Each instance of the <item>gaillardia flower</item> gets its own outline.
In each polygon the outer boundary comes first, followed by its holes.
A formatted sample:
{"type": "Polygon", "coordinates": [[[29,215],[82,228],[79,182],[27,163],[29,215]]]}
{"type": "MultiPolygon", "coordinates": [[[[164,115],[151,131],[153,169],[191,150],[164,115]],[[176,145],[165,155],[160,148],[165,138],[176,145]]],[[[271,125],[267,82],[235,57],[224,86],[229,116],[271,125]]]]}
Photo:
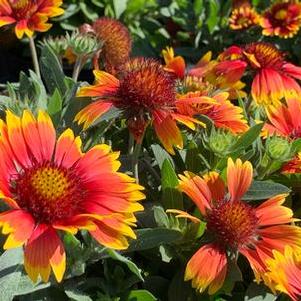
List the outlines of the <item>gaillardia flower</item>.
{"type": "MultiPolygon", "coordinates": [[[[286,100],[286,104],[284,103],[277,107],[271,106],[267,111],[268,120],[265,124],[263,130],[263,137],[275,135],[283,137],[291,141],[301,138],[301,122],[300,118],[301,110],[301,103],[299,99],[294,98],[290,98],[286,100]]],[[[291,160],[283,165],[282,170],[283,173],[301,173],[301,153],[299,153],[291,160]]]]}
{"type": "Polygon", "coordinates": [[[63,0],[0,0],[0,27],[11,24],[15,24],[15,31],[17,38],[21,40],[25,33],[28,37],[32,37],[35,31],[40,32],[44,32],[50,29],[51,24],[47,23],[49,18],[58,16],[64,13],[64,11],[61,7],[63,0]]]}
{"type": "Polygon", "coordinates": [[[232,10],[229,20],[229,25],[232,30],[240,30],[249,28],[258,24],[259,22],[259,16],[255,9],[251,7],[250,3],[249,5],[243,5],[232,10]]]}
{"type": "MultiPolygon", "coordinates": [[[[208,289],[209,294],[213,294],[222,287],[227,273],[227,267],[228,255],[239,253],[243,254],[248,260],[258,280],[267,272],[266,260],[273,257],[272,249],[283,251],[286,244],[296,247],[301,245],[301,230],[298,226],[289,225],[294,221],[292,210],[283,206],[286,194],[274,196],[255,208],[241,199],[249,188],[252,181],[252,166],[250,162],[243,163],[239,158],[235,163],[229,157],[227,171],[227,188],[218,173],[213,172],[201,177],[188,172],[180,176],[179,189],[189,196],[197,206],[207,223],[207,230],[212,236],[212,242],[205,244],[192,256],[187,265],[185,275],[185,280],[192,280],[192,286],[201,291],[208,289]]],[[[171,212],[180,213],[182,211],[172,210],[171,212]]],[[[183,216],[190,217],[186,212],[183,216]]]]}
{"type": "MultiPolygon", "coordinates": [[[[220,62],[224,64],[227,62],[227,65],[223,67],[224,72],[233,71],[235,65],[239,65],[240,62],[246,62],[245,69],[248,65],[252,71],[255,72],[254,78],[252,83],[251,92],[253,98],[257,104],[267,107],[271,105],[279,105],[284,97],[286,100],[287,98],[301,94],[301,88],[295,79],[301,79],[301,67],[296,66],[286,61],[284,53],[280,52],[274,45],[261,42],[256,42],[241,47],[233,46],[226,50],[222,56],[225,61],[220,62]]],[[[243,75],[245,72],[239,73],[243,75]]]]}
{"type": "Polygon", "coordinates": [[[299,301],[301,296],[301,281],[300,283],[301,275],[301,250],[293,250],[290,246],[286,246],[285,250],[284,252],[274,251],[274,258],[267,260],[268,272],[269,285],[274,289],[287,294],[291,297],[293,301],[299,301]]]}
{"type": "MultiPolygon", "coordinates": [[[[243,110],[239,107],[232,104],[228,99],[229,95],[227,92],[221,92],[209,97],[213,101],[209,107],[208,102],[193,104],[186,105],[184,101],[178,104],[178,111],[182,114],[191,116],[200,115],[204,115],[210,118],[216,127],[230,130],[232,133],[237,134],[242,133],[248,130],[248,125],[246,120],[243,116],[243,110]]],[[[189,93],[183,96],[187,99],[199,97],[201,95],[198,91],[193,93],[189,93]]]]}
{"type": "Polygon", "coordinates": [[[283,0],[281,1],[276,1],[263,15],[260,20],[260,24],[263,29],[262,34],[268,36],[278,36],[282,38],[290,38],[294,36],[299,31],[301,24],[301,5],[298,1],[288,0],[283,0]]]}
{"type": "Polygon", "coordinates": [[[132,45],[132,41],[127,27],[117,20],[106,17],[103,17],[98,19],[93,23],[92,28],[97,38],[101,40],[103,44],[101,51],[98,56],[95,60],[96,64],[95,67],[98,67],[98,60],[101,60],[103,64],[106,71],[114,74],[120,70],[128,60],[130,55],[132,45]]]}
{"type": "Polygon", "coordinates": [[[181,134],[176,122],[177,120],[192,129],[195,129],[195,123],[205,125],[190,116],[186,116],[177,112],[176,105],[181,102],[192,103],[192,102],[205,101],[201,98],[181,99],[176,99],[175,77],[164,69],[160,64],[151,59],[138,58],[130,60],[122,73],[119,79],[103,71],[93,71],[96,79],[96,84],[92,86],[82,87],[78,93],[79,97],[87,96],[96,98],[96,101],[89,105],[77,114],[75,120],[80,124],[84,124],[85,129],[89,126],[99,117],[113,107],[120,109],[127,121],[128,127],[130,131],[138,142],[140,141],[148,124],[152,122],[155,131],[158,137],[168,152],[174,154],[173,145],[182,149],[183,143],[181,134]]]}
{"type": "Polygon", "coordinates": [[[81,137],[75,137],[70,128],[63,132],[58,139],[50,117],[40,110],[36,119],[29,111],[24,111],[23,116],[18,117],[9,111],[6,114],[6,123],[1,120],[0,127],[0,197],[10,208],[0,214],[0,226],[3,234],[9,235],[3,249],[14,248],[24,246],[24,265],[29,277],[36,282],[39,276],[46,282],[49,278],[52,269],[57,281],[61,281],[65,272],[66,258],[63,244],[58,233],[62,231],[76,234],[78,230],[85,229],[100,243],[105,246],[116,249],[124,249],[128,247],[127,237],[136,238],[132,228],[135,224],[134,212],[144,209],[138,201],[145,197],[140,191],[142,187],[134,183],[134,179],[122,173],[116,172],[119,168],[118,153],[110,152],[110,147],[106,145],[97,145],[85,153],[81,153],[81,137]]]}

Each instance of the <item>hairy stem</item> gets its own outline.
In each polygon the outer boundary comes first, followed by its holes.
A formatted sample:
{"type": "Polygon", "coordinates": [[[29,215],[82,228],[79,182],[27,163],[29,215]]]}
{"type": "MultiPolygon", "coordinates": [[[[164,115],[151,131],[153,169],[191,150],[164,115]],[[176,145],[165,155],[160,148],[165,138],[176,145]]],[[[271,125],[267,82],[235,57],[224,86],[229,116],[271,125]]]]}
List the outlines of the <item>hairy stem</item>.
{"type": "Polygon", "coordinates": [[[33,64],[35,72],[40,79],[41,77],[41,76],[39,64],[37,52],[35,44],[34,39],[35,38],[31,37],[30,36],[29,41],[30,48],[33,64]]]}

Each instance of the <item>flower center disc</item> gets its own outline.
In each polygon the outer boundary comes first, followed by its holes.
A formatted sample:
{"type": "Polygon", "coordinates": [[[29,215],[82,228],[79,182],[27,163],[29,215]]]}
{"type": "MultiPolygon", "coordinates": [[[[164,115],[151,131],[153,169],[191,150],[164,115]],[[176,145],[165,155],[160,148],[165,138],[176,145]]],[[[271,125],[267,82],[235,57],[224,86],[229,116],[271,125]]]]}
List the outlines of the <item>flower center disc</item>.
{"type": "Polygon", "coordinates": [[[11,191],[19,206],[32,214],[37,221],[48,224],[67,218],[75,214],[84,195],[84,190],[79,182],[79,177],[71,170],[56,166],[52,163],[43,163],[45,164],[32,167],[24,170],[17,175],[18,176],[11,181],[11,191]]]}
{"type": "Polygon", "coordinates": [[[136,59],[129,62],[120,82],[120,86],[117,93],[119,98],[116,102],[116,106],[126,111],[129,115],[133,116],[142,115],[152,111],[155,109],[170,109],[174,107],[176,98],[175,81],[171,75],[163,69],[161,65],[155,61],[150,59],[136,59]]]}
{"type": "Polygon", "coordinates": [[[211,210],[208,216],[207,221],[207,226],[208,230],[216,236],[220,243],[231,248],[237,248],[243,245],[251,242],[256,233],[257,219],[254,209],[248,205],[240,201],[224,201],[211,210]]]}

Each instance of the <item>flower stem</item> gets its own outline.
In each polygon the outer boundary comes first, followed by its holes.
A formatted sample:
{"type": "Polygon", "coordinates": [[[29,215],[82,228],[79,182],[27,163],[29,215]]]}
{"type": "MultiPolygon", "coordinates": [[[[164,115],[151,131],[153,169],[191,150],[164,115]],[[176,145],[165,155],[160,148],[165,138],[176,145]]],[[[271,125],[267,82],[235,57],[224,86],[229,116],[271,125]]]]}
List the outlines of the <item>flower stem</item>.
{"type": "Polygon", "coordinates": [[[39,64],[37,53],[36,47],[35,45],[34,38],[30,36],[29,41],[30,48],[33,64],[35,72],[40,79],[41,79],[41,76],[39,64]]]}
{"type": "Polygon", "coordinates": [[[76,82],[77,82],[80,72],[82,68],[82,66],[83,60],[81,56],[79,56],[76,60],[73,71],[72,79],[76,82]]]}
{"type": "Polygon", "coordinates": [[[136,180],[136,183],[139,184],[139,156],[141,151],[142,145],[142,141],[139,143],[137,142],[134,148],[134,150],[132,156],[132,168],[134,176],[136,180]]]}

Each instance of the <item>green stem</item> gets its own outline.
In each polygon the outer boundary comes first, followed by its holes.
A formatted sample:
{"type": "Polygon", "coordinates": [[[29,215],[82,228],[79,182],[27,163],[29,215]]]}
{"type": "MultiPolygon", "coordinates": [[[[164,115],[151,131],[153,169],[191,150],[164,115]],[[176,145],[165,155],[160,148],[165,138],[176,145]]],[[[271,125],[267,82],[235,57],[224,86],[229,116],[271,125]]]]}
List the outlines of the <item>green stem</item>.
{"type": "Polygon", "coordinates": [[[142,145],[141,143],[136,143],[133,153],[132,158],[132,168],[134,176],[136,180],[136,183],[139,184],[139,156],[141,151],[142,145]]]}
{"type": "Polygon", "coordinates": [[[33,64],[35,72],[40,79],[41,77],[41,76],[39,64],[37,53],[36,47],[35,45],[34,38],[30,36],[29,41],[30,48],[33,64]]]}
{"type": "Polygon", "coordinates": [[[80,72],[82,68],[83,62],[83,60],[81,56],[79,56],[76,60],[73,71],[72,79],[75,81],[73,82],[77,82],[80,72]]]}

